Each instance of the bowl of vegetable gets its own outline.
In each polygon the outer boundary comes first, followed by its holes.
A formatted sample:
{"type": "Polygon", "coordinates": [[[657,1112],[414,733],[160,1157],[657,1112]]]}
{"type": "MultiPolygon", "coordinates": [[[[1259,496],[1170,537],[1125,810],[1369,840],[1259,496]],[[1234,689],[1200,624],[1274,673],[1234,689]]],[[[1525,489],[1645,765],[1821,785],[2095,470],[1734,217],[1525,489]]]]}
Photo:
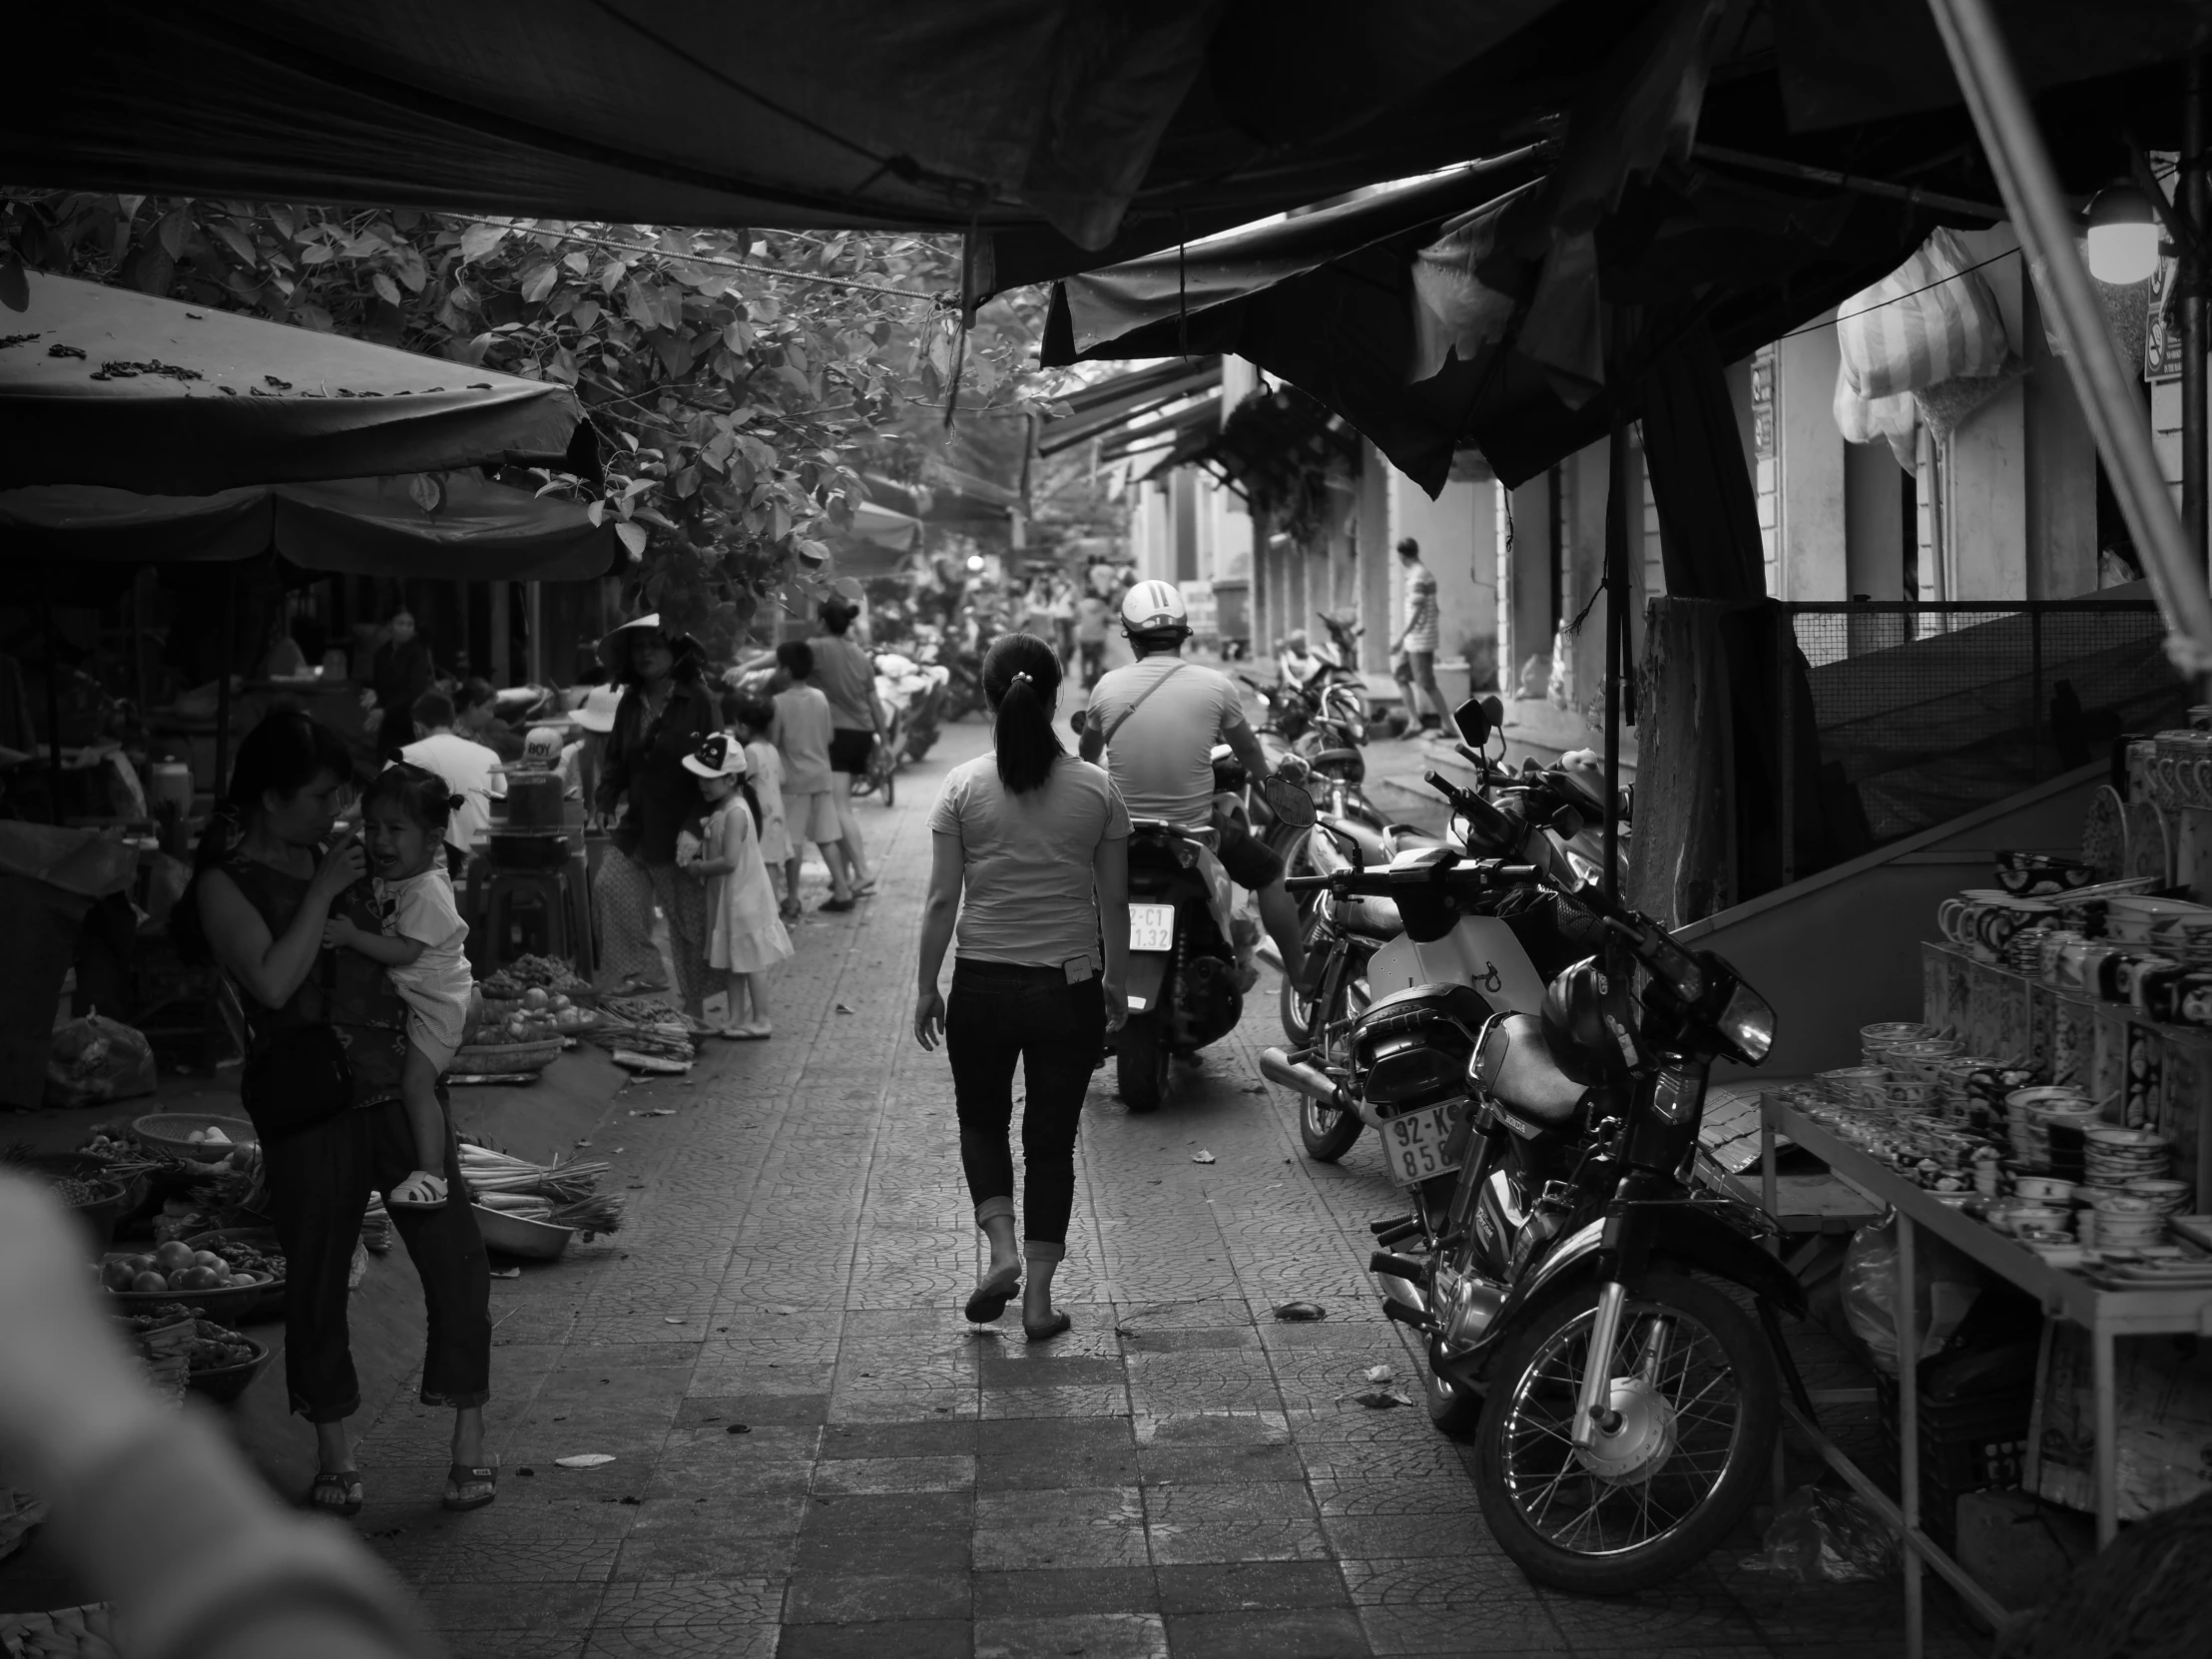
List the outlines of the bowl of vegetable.
{"type": "Polygon", "coordinates": [[[285,1294],[286,1266],[273,1228],[244,1227],[214,1230],[190,1236],[180,1241],[197,1254],[204,1251],[213,1253],[227,1263],[235,1282],[242,1273],[263,1281],[263,1297],[239,1318],[275,1318],[281,1314],[285,1294]]]}
{"type": "Polygon", "coordinates": [[[235,1273],[228,1262],[213,1250],[196,1250],[179,1239],[165,1243],[150,1253],[112,1253],[99,1266],[100,1281],[115,1306],[124,1313],[136,1313],[171,1304],[191,1305],[211,1317],[244,1319],[265,1301],[274,1276],[256,1272],[235,1273]]]}
{"type": "Polygon", "coordinates": [[[110,1179],[65,1176],[48,1183],[52,1189],[87,1231],[95,1248],[106,1249],[112,1241],[117,1220],[129,1204],[129,1193],[122,1183],[110,1179]]]}
{"type": "Polygon", "coordinates": [[[226,1405],[235,1402],[268,1365],[274,1351],[268,1346],[202,1319],[189,1361],[188,1387],[215,1403],[226,1405]]]}
{"type": "Polygon", "coordinates": [[[556,1261],[565,1250],[576,1229],[551,1223],[541,1218],[550,1210],[534,1215],[526,1211],[491,1208],[479,1203],[472,1206],[486,1248],[499,1254],[533,1260],[556,1261]]]}
{"type": "Polygon", "coordinates": [[[149,1149],[194,1162],[221,1162],[239,1146],[258,1144],[258,1133],[247,1119],[202,1113],[154,1113],[136,1119],[132,1126],[134,1134],[149,1149]]]}

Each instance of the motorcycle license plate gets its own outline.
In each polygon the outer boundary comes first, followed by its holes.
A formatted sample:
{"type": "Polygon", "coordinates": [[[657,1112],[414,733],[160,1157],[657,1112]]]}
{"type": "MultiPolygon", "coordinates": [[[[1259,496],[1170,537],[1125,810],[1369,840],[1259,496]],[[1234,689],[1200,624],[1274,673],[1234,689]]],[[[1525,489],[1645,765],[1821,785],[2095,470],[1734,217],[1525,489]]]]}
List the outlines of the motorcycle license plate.
{"type": "Polygon", "coordinates": [[[1458,1169],[1458,1162],[1445,1158],[1444,1149],[1449,1130],[1449,1105],[1438,1105],[1387,1120],[1382,1125],[1386,1159],[1392,1178],[1403,1187],[1458,1169]]]}
{"type": "Polygon", "coordinates": [[[1128,905],[1130,926],[1129,949],[1136,951],[1171,952],[1174,942],[1175,907],[1169,904],[1132,902],[1128,905]]]}

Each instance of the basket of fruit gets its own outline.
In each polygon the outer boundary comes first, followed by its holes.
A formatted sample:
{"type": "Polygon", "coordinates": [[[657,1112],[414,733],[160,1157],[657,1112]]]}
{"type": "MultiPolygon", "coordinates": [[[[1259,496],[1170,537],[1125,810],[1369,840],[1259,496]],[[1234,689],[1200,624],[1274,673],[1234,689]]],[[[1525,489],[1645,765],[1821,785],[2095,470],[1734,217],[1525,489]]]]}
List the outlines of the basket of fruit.
{"type": "Polygon", "coordinates": [[[196,1162],[219,1162],[229,1157],[239,1144],[258,1144],[258,1133],[246,1119],[203,1113],[157,1113],[137,1118],[131,1128],[141,1143],[153,1151],[196,1162]]]}
{"type": "Polygon", "coordinates": [[[181,1241],[197,1254],[206,1251],[223,1258],[234,1278],[247,1274],[264,1281],[264,1297],[238,1318],[275,1317],[280,1314],[285,1297],[286,1259],[276,1245],[274,1228],[243,1227],[198,1233],[181,1241]]]}
{"type": "Polygon", "coordinates": [[[458,1074],[499,1076],[540,1072],[561,1055],[562,1043],[556,1039],[493,1044],[473,1043],[458,1050],[447,1070],[458,1074]]]}
{"type": "Polygon", "coordinates": [[[164,1244],[151,1254],[110,1255],[100,1266],[100,1279],[114,1303],[127,1313],[146,1311],[177,1302],[200,1309],[206,1315],[242,1319],[265,1299],[272,1277],[255,1272],[235,1273],[221,1255],[209,1250],[196,1251],[178,1239],[164,1244]]]}
{"type": "Polygon", "coordinates": [[[190,1351],[188,1381],[189,1388],[218,1404],[232,1404],[265,1369],[273,1352],[269,1347],[203,1318],[196,1322],[196,1339],[190,1351]]]}

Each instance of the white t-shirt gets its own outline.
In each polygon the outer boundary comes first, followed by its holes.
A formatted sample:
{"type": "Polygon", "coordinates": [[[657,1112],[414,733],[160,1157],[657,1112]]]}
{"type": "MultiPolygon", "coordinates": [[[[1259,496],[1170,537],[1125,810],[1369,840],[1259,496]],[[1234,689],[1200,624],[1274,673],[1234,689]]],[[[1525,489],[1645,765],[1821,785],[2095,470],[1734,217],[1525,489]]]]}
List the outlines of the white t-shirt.
{"type": "Polygon", "coordinates": [[[417,740],[401,750],[403,760],[438,775],[451,791],[464,798],[450,820],[446,838],[465,851],[473,850],[487,833],[491,820],[489,801],[505,798],[505,783],[496,751],[449,731],[417,740]]]}
{"type": "Polygon", "coordinates": [[[1079,957],[1099,966],[1099,930],[1092,859],[1102,839],[1128,837],[1131,820],[1106,772],[1071,757],[1055,762],[1045,785],[1022,796],[1006,791],[998,776],[996,756],[987,754],[952,769],[930,819],[931,830],[958,836],[964,859],[963,899],[957,925],[958,957],[1058,968],[1079,957]]]}
{"type": "Polygon", "coordinates": [[[1103,674],[1090,695],[1086,722],[1113,734],[1102,759],[1132,819],[1157,820],[1193,829],[1210,824],[1214,783],[1211,755],[1216,743],[1247,724],[1237,688],[1224,674],[1171,655],[1157,655],[1103,674]]]}

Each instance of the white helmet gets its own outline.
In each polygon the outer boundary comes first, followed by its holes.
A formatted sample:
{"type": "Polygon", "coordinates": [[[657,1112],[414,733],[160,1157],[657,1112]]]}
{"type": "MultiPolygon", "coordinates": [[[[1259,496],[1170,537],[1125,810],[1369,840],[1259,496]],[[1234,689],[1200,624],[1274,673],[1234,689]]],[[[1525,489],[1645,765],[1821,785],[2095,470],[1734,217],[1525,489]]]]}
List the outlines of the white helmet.
{"type": "Polygon", "coordinates": [[[1188,608],[1177,586],[1164,581],[1149,580],[1136,583],[1124,596],[1121,606],[1121,618],[1125,632],[1132,635],[1170,630],[1188,630],[1188,608]]]}

